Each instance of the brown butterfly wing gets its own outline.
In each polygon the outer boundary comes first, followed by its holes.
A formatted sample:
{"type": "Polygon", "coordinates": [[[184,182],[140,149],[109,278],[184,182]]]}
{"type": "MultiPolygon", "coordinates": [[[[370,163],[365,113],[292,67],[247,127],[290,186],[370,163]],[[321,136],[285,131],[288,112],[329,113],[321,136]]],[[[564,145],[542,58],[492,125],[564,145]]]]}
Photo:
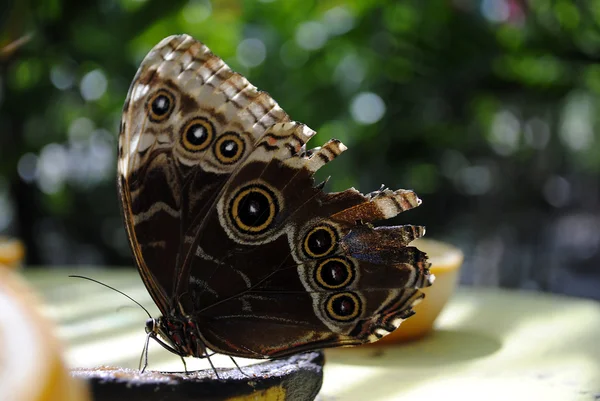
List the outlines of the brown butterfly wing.
{"type": "Polygon", "coordinates": [[[412,313],[412,306],[422,295],[418,289],[431,283],[425,255],[407,244],[424,233],[423,228],[408,226],[374,229],[368,222],[387,218],[420,204],[412,191],[379,191],[365,196],[352,189],[332,195],[313,187],[312,173],[346,148],[336,140],[307,153],[303,144],[315,133],[302,124],[291,122],[281,108],[266,94],[235,73],[203,45],[184,34],[163,40],[146,56],[131,87],[125,105],[119,144],[119,182],[124,218],[138,268],[149,291],[164,316],[193,317],[208,348],[232,355],[258,357],[278,356],[309,349],[369,342],[386,334],[412,313]]]}
{"type": "Polygon", "coordinates": [[[290,120],[287,115],[268,94],[259,91],[242,76],[234,72],[205,46],[187,35],[167,37],[153,48],[143,61],[129,90],[124,107],[119,140],[118,182],[123,215],[131,247],[141,276],[154,301],[164,315],[170,314],[176,304],[177,287],[189,248],[204,217],[211,209],[221,189],[233,171],[253,150],[257,139],[273,124],[290,120]]]}
{"type": "Polygon", "coordinates": [[[229,179],[214,210],[203,221],[193,245],[196,256],[187,267],[184,276],[190,278],[182,285],[180,301],[187,313],[193,316],[208,347],[221,353],[250,357],[275,357],[311,349],[358,344],[375,341],[397,328],[402,320],[413,314],[412,307],[424,296],[418,289],[432,284],[426,254],[408,244],[425,233],[423,227],[407,226],[374,228],[369,222],[388,218],[419,205],[420,201],[412,191],[379,190],[366,196],[353,189],[329,194],[314,186],[312,176],[317,169],[346,149],[340,142],[334,140],[313,151],[303,152],[305,142],[315,133],[303,125],[294,122],[275,125],[267,131],[252,153],[229,179]]]}

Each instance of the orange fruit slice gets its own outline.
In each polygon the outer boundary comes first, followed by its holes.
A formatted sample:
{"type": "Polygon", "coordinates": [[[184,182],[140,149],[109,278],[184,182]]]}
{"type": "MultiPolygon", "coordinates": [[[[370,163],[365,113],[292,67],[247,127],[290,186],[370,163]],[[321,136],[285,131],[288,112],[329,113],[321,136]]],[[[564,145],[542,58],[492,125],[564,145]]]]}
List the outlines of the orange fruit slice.
{"type": "Polygon", "coordinates": [[[54,327],[40,312],[40,302],[36,294],[17,273],[0,265],[0,401],[52,401],[56,400],[73,401],[87,401],[91,400],[86,386],[82,382],[72,378],[63,361],[61,353],[62,348],[54,334],[54,327]]]}
{"type": "Polygon", "coordinates": [[[18,266],[23,259],[25,254],[25,248],[22,242],[16,239],[5,237],[0,236],[0,265],[3,265],[14,268],[18,266]]]}

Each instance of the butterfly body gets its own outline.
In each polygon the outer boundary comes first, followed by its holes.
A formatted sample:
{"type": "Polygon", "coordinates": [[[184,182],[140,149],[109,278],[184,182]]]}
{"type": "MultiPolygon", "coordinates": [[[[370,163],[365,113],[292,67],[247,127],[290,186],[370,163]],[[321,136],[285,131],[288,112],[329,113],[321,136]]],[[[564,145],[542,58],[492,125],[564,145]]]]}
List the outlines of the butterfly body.
{"type": "Polygon", "coordinates": [[[321,147],[307,150],[305,145],[315,132],[290,118],[268,94],[257,89],[199,42],[186,35],[165,38],[145,57],[132,84],[125,103],[119,139],[119,188],[125,225],[140,275],[162,315],[147,326],[147,331],[177,355],[203,357],[210,350],[233,356],[256,358],[278,357],[308,350],[373,342],[397,328],[401,321],[414,313],[412,308],[424,295],[418,290],[432,283],[426,255],[408,244],[425,233],[421,226],[373,227],[372,221],[387,219],[421,204],[413,191],[384,189],[364,195],[354,189],[326,194],[320,185],[314,186],[313,173],[347,149],[340,141],[332,140],[321,147]]]}

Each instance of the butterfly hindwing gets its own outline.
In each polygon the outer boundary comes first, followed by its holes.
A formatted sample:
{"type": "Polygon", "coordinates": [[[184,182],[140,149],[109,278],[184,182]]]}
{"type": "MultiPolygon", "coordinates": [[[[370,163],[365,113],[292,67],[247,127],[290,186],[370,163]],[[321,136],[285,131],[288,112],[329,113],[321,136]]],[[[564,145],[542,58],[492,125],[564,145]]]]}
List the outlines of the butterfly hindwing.
{"type": "Polygon", "coordinates": [[[185,307],[203,329],[203,335],[208,347],[223,353],[251,357],[278,356],[310,349],[372,342],[397,328],[401,321],[412,314],[412,307],[423,295],[418,289],[431,284],[426,254],[407,244],[424,234],[423,226],[373,227],[369,222],[388,218],[419,205],[420,201],[412,191],[382,189],[366,196],[353,189],[329,194],[314,186],[312,177],[316,169],[346,149],[340,142],[332,141],[322,148],[307,152],[300,151],[310,136],[302,124],[288,123],[267,132],[254,151],[228,181],[213,213],[207,217],[195,243],[199,251],[189,270],[185,307]],[[268,141],[269,147],[260,146],[268,141]]]}

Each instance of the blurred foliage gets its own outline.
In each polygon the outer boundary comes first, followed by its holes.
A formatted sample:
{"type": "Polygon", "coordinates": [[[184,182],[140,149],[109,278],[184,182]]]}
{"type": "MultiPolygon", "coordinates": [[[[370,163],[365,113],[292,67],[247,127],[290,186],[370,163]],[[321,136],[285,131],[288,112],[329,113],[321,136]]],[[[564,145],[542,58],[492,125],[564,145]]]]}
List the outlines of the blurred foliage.
{"type": "Polygon", "coordinates": [[[0,231],[25,239],[29,264],[69,264],[130,265],[131,258],[118,208],[115,180],[116,138],[122,105],[130,82],[142,58],[162,37],[185,32],[200,40],[258,87],[269,92],[293,118],[320,132],[310,143],[315,147],[335,136],[351,149],[320,173],[320,178],[331,175],[329,190],[342,190],[352,185],[367,193],[384,183],[391,188],[414,188],[423,200],[422,207],[394,219],[393,223],[427,224],[429,237],[448,240],[466,251],[463,283],[532,288],[600,298],[600,141],[598,136],[600,89],[600,2],[593,0],[408,0],[402,1],[268,0],[170,0],[42,0],[36,1],[4,0],[0,22],[0,231]]]}

